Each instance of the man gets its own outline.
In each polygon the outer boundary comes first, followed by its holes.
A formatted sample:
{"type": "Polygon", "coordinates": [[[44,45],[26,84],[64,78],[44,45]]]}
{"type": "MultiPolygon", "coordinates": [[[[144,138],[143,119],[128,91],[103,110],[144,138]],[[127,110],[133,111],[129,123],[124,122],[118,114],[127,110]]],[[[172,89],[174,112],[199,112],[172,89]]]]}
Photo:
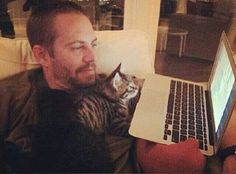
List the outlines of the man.
{"type": "MultiPolygon", "coordinates": [[[[32,151],[30,133],[25,129],[27,126],[36,124],[38,120],[37,91],[43,88],[54,90],[69,92],[76,89],[89,87],[95,83],[95,63],[96,57],[94,49],[97,39],[95,35],[91,24],[88,19],[75,4],[68,2],[62,2],[37,8],[32,15],[27,25],[27,35],[34,55],[37,61],[41,65],[41,69],[33,70],[16,75],[0,82],[0,146],[6,142],[10,142],[18,148],[19,153],[28,157],[32,156],[32,151]]],[[[170,172],[200,172],[203,170],[205,161],[203,156],[198,149],[198,145],[196,140],[190,140],[176,145],[166,146],[149,143],[140,139],[137,144],[137,158],[144,172],[163,172],[162,167],[163,163],[167,168],[166,173],[170,167],[170,172]],[[150,163],[155,164],[157,163],[160,169],[154,167],[150,163]],[[175,159],[175,164],[169,161],[170,158],[175,159]],[[155,152],[154,158],[149,158],[153,153],[149,152],[155,152]],[[183,169],[187,166],[187,170],[183,169]]],[[[132,138],[113,137],[109,137],[107,141],[111,157],[115,164],[115,168],[114,172],[137,172],[136,166],[132,164],[132,156],[129,149],[132,147],[132,138]]],[[[5,159],[0,159],[1,163],[5,159]]],[[[1,152],[4,148],[0,148],[1,152]]]]}

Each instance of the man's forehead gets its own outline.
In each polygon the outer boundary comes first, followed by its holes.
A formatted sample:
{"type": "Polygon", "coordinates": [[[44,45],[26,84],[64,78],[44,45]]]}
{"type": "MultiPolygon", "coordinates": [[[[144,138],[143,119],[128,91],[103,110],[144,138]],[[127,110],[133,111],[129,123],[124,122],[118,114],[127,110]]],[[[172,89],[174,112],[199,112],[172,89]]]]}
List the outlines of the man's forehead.
{"type": "Polygon", "coordinates": [[[81,42],[91,42],[95,40],[96,40],[96,38],[92,25],[87,17],[83,15],[79,15],[76,13],[71,13],[67,14],[61,14],[59,17],[58,15],[54,21],[54,29],[58,36],[59,37],[63,37],[67,39],[69,43],[70,42],[76,42],[74,41],[81,42]]]}
{"type": "MultiPolygon", "coordinates": [[[[70,23],[76,21],[82,21],[87,18],[84,14],[80,13],[70,12],[66,12],[64,13],[60,13],[55,15],[53,19],[53,23],[56,24],[70,23]]],[[[70,27],[70,25],[66,26],[63,27],[70,27]]]]}
{"type": "Polygon", "coordinates": [[[97,41],[97,37],[96,37],[90,41],[84,40],[76,40],[66,43],[66,46],[68,46],[76,44],[86,44],[95,43],[97,41]]]}

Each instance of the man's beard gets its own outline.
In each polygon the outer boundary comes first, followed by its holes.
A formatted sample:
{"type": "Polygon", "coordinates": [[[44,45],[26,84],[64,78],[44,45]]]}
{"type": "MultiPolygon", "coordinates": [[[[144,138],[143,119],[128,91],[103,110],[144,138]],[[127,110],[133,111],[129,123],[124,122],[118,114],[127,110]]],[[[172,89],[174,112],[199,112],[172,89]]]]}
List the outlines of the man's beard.
{"type": "Polygon", "coordinates": [[[90,74],[92,75],[86,77],[86,83],[81,82],[78,77],[79,76],[78,74],[85,69],[91,67],[95,69],[95,63],[86,64],[86,65],[79,67],[75,70],[75,75],[73,76],[71,76],[71,72],[68,67],[66,67],[60,64],[55,64],[57,63],[53,64],[53,75],[56,80],[60,81],[63,85],[67,86],[70,90],[87,87],[93,85],[95,82],[95,75],[90,74]]]}

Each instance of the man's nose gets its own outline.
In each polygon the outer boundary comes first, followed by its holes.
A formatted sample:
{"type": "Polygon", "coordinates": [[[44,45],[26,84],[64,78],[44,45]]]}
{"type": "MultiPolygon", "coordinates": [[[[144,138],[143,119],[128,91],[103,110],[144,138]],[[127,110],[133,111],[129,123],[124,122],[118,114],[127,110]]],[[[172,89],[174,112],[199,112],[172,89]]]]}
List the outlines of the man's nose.
{"type": "Polygon", "coordinates": [[[91,62],[95,61],[96,57],[95,50],[92,46],[87,46],[83,57],[83,61],[86,62],[91,62]]]}

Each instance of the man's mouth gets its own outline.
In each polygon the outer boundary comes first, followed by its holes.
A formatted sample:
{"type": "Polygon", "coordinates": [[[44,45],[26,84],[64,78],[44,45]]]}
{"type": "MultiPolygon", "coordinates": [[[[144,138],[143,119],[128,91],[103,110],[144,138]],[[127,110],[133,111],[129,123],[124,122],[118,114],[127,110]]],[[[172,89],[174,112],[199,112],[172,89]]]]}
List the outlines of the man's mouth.
{"type": "Polygon", "coordinates": [[[95,71],[95,67],[96,67],[94,63],[91,63],[89,64],[79,68],[76,70],[76,74],[80,72],[93,71],[95,71]]]}

